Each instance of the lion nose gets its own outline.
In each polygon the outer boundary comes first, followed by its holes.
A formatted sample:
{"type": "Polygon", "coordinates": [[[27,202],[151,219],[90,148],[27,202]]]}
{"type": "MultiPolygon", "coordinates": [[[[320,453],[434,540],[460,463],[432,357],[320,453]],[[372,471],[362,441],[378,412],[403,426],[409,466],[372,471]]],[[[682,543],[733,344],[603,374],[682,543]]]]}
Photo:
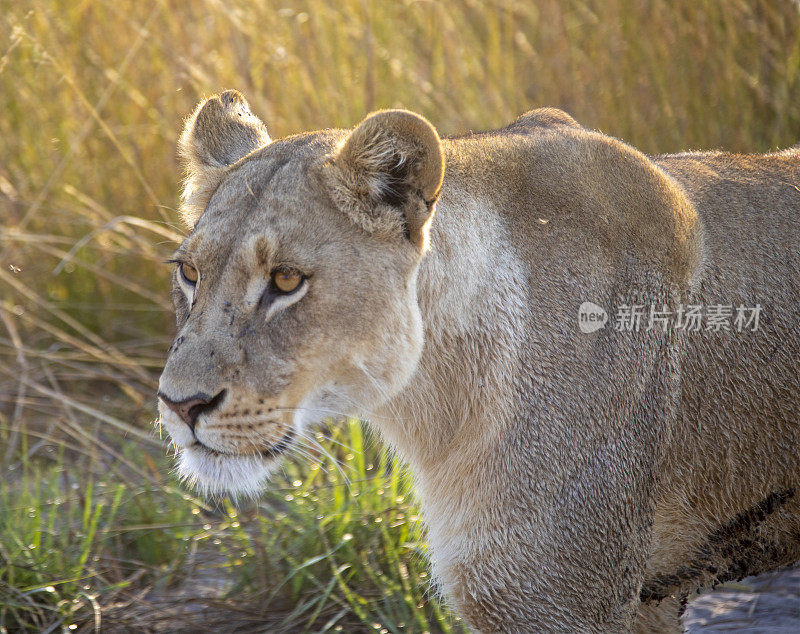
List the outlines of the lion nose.
{"type": "Polygon", "coordinates": [[[211,412],[218,406],[225,394],[225,390],[223,390],[213,397],[200,393],[183,400],[174,400],[168,397],[163,392],[158,392],[158,397],[188,425],[190,429],[194,432],[195,424],[200,414],[211,412]]]}

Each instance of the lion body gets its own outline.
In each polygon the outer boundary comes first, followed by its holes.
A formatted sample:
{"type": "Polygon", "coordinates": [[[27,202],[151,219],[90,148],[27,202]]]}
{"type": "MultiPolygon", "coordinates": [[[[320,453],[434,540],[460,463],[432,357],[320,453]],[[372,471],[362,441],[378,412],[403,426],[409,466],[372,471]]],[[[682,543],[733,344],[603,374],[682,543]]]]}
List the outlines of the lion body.
{"type": "Polygon", "coordinates": [[[713,583],[734,580],[800,560],[800,452],[793,449],[800,443],[800,288],[800,154],[745,156],[720,153],[657,156],[655,161],[681,184],[701,219],[706,264],[692,302],[706,305],[727,304],[763,307],[762,319],[756,332],[694,333],[683,353],[681,399],[673,443],[664,466],[664,481],[657,506],[650,580],[644,586],[656,598],[668,594],[683,594],[713,583]]]}
{"type": "MultiPolygon", "coordinates": [[[[585,300],[607,299],[614,272],[592,285],[611,257],[592,244],[600,232],[575,215],[611,213],[620,225],[629,222],[631,209],[597,202],[611,199],[618,188],[639,187],[643,179],[626,164],[607,160],[603,168],[561,171],[561,161],[577,168],[583,162],[574,155],[592,152],[594,143],[617,145],[558,127],[528,131],[535,139],[510,138],[508,130],[478,137],[481,158],[468,160],[472,169],[486,161],[479,177],[461,166],[468,140],[457,140],[447,156],[448,174],[466,174],[462,182],[446,180],[432,239],[433,251],[423,263],[420,280],[431,279],[431,303],[440,301],[442,277],[452,293],[458,293],[448,274],[435,270],[437,244],[468,245],[470,255],[485,252],[447,223],[448,214],[471,234],[486,235],[485,251],[505,259],[513,252],[519,259],[513,262],[485,260],[490,266],[518,272],[507,288],[488,289],[503,299],[483,316],[473,315],[480,302],[472,300],[447,311],[443,323],[470,312],[483,327],[445,340],[438,351],[430,344],[446,336],[426,332],[426,351],[449,366],[436,381],[436,393],[423,386],[400,397],[426,436],[460,402],[476,411],[455,417],[470,423],[450,435],[467,434],[469,446],[453,452],[455,465],[442,460],[441,444],[418,438],[395,439],[395,445],[432,448],[415,466],[420,473],[435,465],[421,498],[431,510],[433,552],[448,553],[436,562],[468,620],[483,630],[568,629],[591,630],[590,607],[574,608],[593,596],[587,589],[620,588],[617,604],[621,609],[634,589],[608,576],[615,568],[584,540],[586,505],[613,504],[602,492],[602,469],[622,469],[642,458],[661,462],[657,473],[647,472],[657,483],[652,520],[641,519],[640,530],[647,532],[652,521],[652,538],[633,559],[645,567],[640,595],[650,609],[638,628],[662,632],[666,622],[678,629],[676,603],[698,589],[800,560],[800,507],[794,493],[800,478],[800,413],[800,327],[797,303],[800,293],[800,159],[790,156],[739,156],[717,153],[657,157],[651,161],[668,175],[660,184],[690,202],[699,244],[693,242],[681,259],[694,266],[683,304],[761,306],[767,318],[756,332],[695,332],[684,335],[676,361],[681,386],[673,418],[662,400],[651,401],[658,410],[618,421],[621,440],[632,421],[660,425],[662,435],[649,433],[641,440],[652,448],[641,455],[617,456],[586,471],[591,480],[558,491],[541,483],[564,485],[565,465],[592,458],[568,447],[597,451],[609,442],[574,424],[585,416],[613,421],[615,411],[597,412],[598,381],[626,384],[646,367],[633,350],[623,346],[607,376],[590,372],[598,343],[574,329],[577,306],[585,300]],[[507,517],[490,502],[501,494],[494,488],[482,500],[469,473],[484,471],[501,456],[504,473],[484,477],[509,496],[507,517]],[[504,431],[486,453],[474,453],[486,441],[466,429],[502,422],[504,410],[516,431],[504,431]],[[523,552],[503,561],[508,544],[489,538],[526,525],[523,552]],[[543,545],[556,553],[534,555],[543,528],[561,516],[560,534],[543,545]],[[539,380],[510,403],[493,407],[496,392],[512,395],[524,381],[517,372],[539,380]],[[520,595],[523,605],[508,605],[508,578],[526,579],[529,585],[520,595]],[[505,359],[497,359],[497,342],[513,332],[517,341],[506,345],[514,352],[505,359]],[[512,149],[493,172],[491,152],[510,144],[512,149]],[[469,372],[485,353],[487,382],[469,372]],[[453,509],[464,524],[461,539],[470,544],[458,546],[453,509]],[[568,616],[552,605],[572,592],[568,616]],[[545,425],[554,446],[534,446],[545,425]],[[558,442],[551,423],[562,419],[565,425],[558,442]],[[480,518],[487,512],[496,528],[483,530],[480,518]],[[580,571],[560,586],[564,567],[580,571]],[[533,331],[538,340],[523,345],[518,339],[533,331]],[[521,523],[518,510],[536,499],[521,523]],[[591,184],[603,183],[610,192],[593,192],[591,184]],[[477,217],[463,219],[470,201],[477,217]],[[578,150],[562,137],[577,137],[578,150]],[[551,577],[543,567],[547,561],[555,567],[551,577]],[[528,144],[546,147],[543,156],[528,144]],[[473,556],[465,554],[487,540],[473,556]],[[565,364],[567,354],[579,368],[565,364]],[[484,229],[494,219],[495,232],[484,229]],[[661,442],[663,454],[651,450],[661,442]]],[[[655,233],[632,247],[650,249],[652,261],[667,250],[661,240],[675,233],[658,222],[655,233]]],[[[632,248],[622,226],[610,229],[617,258],[632,248]]],[[[473,275],[482,268],[467,253],[456,267],[473,275]]],[[[659,292],[645,286],[641,304],[659,303],[659,292]]],[[[669,218],[680,205],[664,201],[663,213],[669,218]]],[[[616,543],[612,549],[618,557],[634,544],[616,543]]],[[[598,604],[594,618],[609,623],[598,604]]],[[[622,608],[616,623],[628,623],[622,608]]]]}
{"type": "MultiPolygon", "coordinates": [[[[560,110],[545,109],[531,112],[502,130],[440,141],[443,160],[429,157],[439,138],[407,114],[384,113],[367,120],[354,132],[326,131],[240,151],[241,159],[200,197],[203,213],[185,250],[216,249],[207,292],[188,301],[176,290],[180,332],[161,382],[162,394],[226,391],[220,411],[234,422],[212,425],[212,412],[191,426],[196,439],[217,448],[247,403],[324,410],[322,403],[358,403],[358,408],[410,464],[417,476],[436,578],[457,612],[478,632],[678,630],[682,602],[694,590],[800,560],[800,313],[800,157],[792,152],[752,157],[716,153],[647,157],[615,139],[583,129],[560,110]],[[237,297],[252,295],[248,259],[267,248],[256,239],[268,225],[281,241],[309,242],[302,252],[318,266],[305,297],[276,317],[275,328],[296,328],[298,340],[256,324],[252,306],[236,309],[237,297]],[[687,305],[761,306],[761,322],[756,330],[617,329],[611,324],[590,334],[578,330],[578,307],[587,300],[604,307],[612,318],[633,304],[673,313],[687,305]],[[341,274],[356,279],[352,289],[334,287],[341,274]],[[243,326],[261,332],[259,341],[242,334],[243,326]],[[356,306],[346,317],[336,316],[335,307],[356,306]],[[310,314],[301,318],[301,302],[308,302],[310,314]],[[403,155],[383,165],[393,150],[403,155]],[[226,363],[206,363],[214,353],[226,363]]],[[[187,464],[202,482],[233,470],[241,478],[256,458],[225,458],[214,452],[187,464]]],[[[259,442],[286,430],[282,419],[246,419],[259,442]]],[[[162,407],[163,421],[179,446],[192,453],[187,431],[162,407]]]]}

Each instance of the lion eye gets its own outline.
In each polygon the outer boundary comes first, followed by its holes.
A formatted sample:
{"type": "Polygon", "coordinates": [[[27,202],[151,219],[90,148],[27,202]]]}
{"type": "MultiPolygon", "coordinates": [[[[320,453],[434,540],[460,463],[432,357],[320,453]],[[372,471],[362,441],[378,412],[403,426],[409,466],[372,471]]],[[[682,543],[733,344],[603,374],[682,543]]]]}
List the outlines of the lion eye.
{"type": "Polygon", "coordinates": [[[272,272],[272,281],[273,285],[279,292],[287,294],[296,290],[300,285],[303,280],[303,276],[296,270],[280,270],[272,272]]]}
{"type": "Polygon", "coordinates": [[[197,282],[199,277],[198,272],[196,268],[186,263],[181,263],[180,267],[180,271],[182,278],[189,284],[194,286],[197,282]]]}

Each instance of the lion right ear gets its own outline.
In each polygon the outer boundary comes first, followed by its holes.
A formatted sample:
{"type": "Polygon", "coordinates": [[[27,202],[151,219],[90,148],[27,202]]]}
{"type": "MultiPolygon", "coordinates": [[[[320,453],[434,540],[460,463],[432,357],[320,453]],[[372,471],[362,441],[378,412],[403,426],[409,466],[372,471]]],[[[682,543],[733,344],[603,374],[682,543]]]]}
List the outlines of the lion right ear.
{"type": "Polygon", "coordinates": [[[404,110],[386,110],[371,114],[351,132],[333,158],[333,194],[338,205],[352,221],[370,234],[388,236],[405,235],[421,252],[427,248],[429,226],[442,183],[444,172],[444,157],[439,136],[433,126],[420,115],[404,110]]]}
{"type": "Polygon", "coordinates": [[[248,103],[240,93],[234,90],[228,90],[201,103],[187,120],[179,142],[179,153],[183,160],[186,176],[182,198],[183,202],[181,210],[187,225],[193,226],[203,212],[213,193],[231,166],[249,153],[271,142],[265,125],[250,111],[248,103]]]}

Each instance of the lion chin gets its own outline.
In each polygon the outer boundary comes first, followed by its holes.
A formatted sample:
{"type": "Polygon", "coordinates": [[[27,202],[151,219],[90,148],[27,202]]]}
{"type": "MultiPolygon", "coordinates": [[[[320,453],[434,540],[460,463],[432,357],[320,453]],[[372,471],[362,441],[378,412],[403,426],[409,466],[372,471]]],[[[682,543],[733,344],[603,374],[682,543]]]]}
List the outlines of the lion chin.
{"type": "Polygon", "coordinates": [[[227,495],[239,498],[255,498],[261,493],[270,476],[277,468],[280,462],[279,457],[267,457],[259,455],[226,455],[211,451],[199,445],[180,449],[177,470],[178,477],[205,496],[218,496],[227,495]]]}

